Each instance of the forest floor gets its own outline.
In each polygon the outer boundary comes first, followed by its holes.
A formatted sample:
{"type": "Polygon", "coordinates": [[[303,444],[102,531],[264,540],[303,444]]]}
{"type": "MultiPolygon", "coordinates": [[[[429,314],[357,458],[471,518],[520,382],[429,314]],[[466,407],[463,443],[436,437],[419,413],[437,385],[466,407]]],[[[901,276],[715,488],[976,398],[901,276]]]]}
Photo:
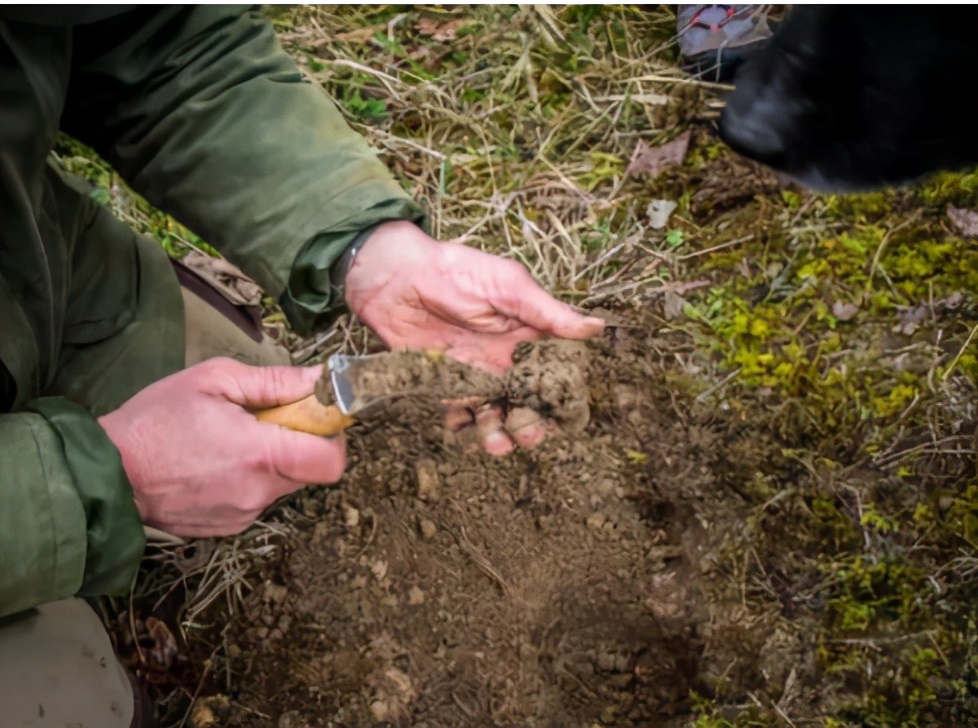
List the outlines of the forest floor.
{"type": "MultiPolygon", "coordinates": [[[[350,468],[339,487],[309,489],[281,503],[241,537],[152,547],[133,598],[102,603],[121,652],[151,685],[165,726],[699,726],[978,726],[978,247],[977,174],[942,174],[910,188],[850,196],[811,194],[730,153],[714,134],[723,88],[690,78],[677,67],[673,15],[665,7],[349,7],[280,8],[269,11],[284,45],[314,82],[321,83],[405,185],[429,209],[433,234],[520,260],[556,297],[616,319],[598,342],[524,352],[543,380],[569,361],[564,393],[577,408],[563,435],[504,459],[464,452],[445,438],[439,420],[394,407],[385,419],[349,429],[350,468]]],[[[207,244],[131,195],[99,160],[66,150],[65,164],[98,184],[103,201],[177,255],[207,244]]],[[[347,320],[307,341],[288,334],[297,364],[377,348],[363,327],[347,320]]],[[[272,310],[266,323],[283,327],[283,317],[272,310]]]]}

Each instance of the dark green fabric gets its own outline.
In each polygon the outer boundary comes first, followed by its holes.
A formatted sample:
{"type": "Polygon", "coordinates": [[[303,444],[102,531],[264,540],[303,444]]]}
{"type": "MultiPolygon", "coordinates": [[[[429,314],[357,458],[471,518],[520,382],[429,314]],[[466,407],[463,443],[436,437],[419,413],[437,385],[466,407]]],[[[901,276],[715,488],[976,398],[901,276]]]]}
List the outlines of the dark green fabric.
{"type": "Polygon", "coordinates": [[[0,616],[13,614],[26,609],[75,594],[82,585],[87,545],[85,513],[71,472],[64,459],[61,441],[53,427],[38,413],[22,412],[0,416],[0,484],[2,499],[0,506],[0,616]]]}
{"type": "Polygon", "coordinates": [[[132,9],[139,6],[133,5],[9,5],[0,5],[0,20],[10,20],[35,24],[64,26],[96,22],[132,9]]]}
{"type": "Polygon", "coordinates": [[[126,593],[130,588],[145,547],[145,536],[133,498],[132,488],[123,470],[118,452],[96,420],[82,407],[59,396],[32,400],[27,407],[45,418],[60,438],[64,461],[73,479],[85,516],[87,545],[82,583],[77,593],[82,596],[126,593]]]}
{"type": "Polygon", "coordinates": [[[422,220],[423,212],[401,189],[365,141],[351,130],[323,89],[306,81],[278,44],[271,26],[260,13],[247,7],[146,7],[76,26],[18,22],[0,15],[0,370],[0,458],[0,613],[85,592],[121,588],[132,576],[141,546],[132,536],[138,525],[118,456],[98,433],[94,414],[116,405],[136,387],[172,372],[182,345],[182,304],[163,260],[133,238],[125,245],[100,245],[103,234],[122,240],[80,191],[46,164],[58,128],[99,150],[146,199],[178,218],[277,296],[302,328],[327,320],[340,303],[332,299],[327,270],[358,233],[385,219],[422,220]],[[54,393],[72,399],[38,406],[46,415],[25,411],[27,403],[54,393]]]}
{"type": "Polygon", "coordinates": [[[97,417],[115,409],[151,383],[182,369],[185,364],[183,299],[171,263],[157,241],[135,234],[131,229],[89,198],[89,187],[69,179],[58,187],[55,203],[61,217],[79,216],[86,221],[78,235],[66,242],[71,255],[59,359],[52,380],[40,394],[44,396],[64,396],[81,405],[97,417]]]}
{"type": "Polygon", "coordinates": [[[291,270],[301,251],[308,250],[314,269],[327,269],[360,230],[383,219],[421,219],[424,213],[398,185],[372,148],[346,124],[336,106],[320,87],[307,82],[278,42],[271,27],[261,13],[243,6],[147,8],[74,30],[74,70],[65,109],[64,129],[103,154],[147,200],[172,214],[262,284],[266,291],[290,302],[287,309],[314,316],[335,307],[328,287],[316,287],[321,277],[291,270]]]}
{"type": "Polygon", "coordinates": [[[55,136],[67,88],[70,59],[70,28],[39,27],[28,37],[22,29],[0,21],[0,203],[0,311],[4,329],[0,341],[0,356],[16,384],[15,408],[41,391],[52,380],[60,346],[69,258],[65,241],[77,235],[83,220],[64,218],[55,210],[52,179],[46,173],[45,161],[55,136]]]}

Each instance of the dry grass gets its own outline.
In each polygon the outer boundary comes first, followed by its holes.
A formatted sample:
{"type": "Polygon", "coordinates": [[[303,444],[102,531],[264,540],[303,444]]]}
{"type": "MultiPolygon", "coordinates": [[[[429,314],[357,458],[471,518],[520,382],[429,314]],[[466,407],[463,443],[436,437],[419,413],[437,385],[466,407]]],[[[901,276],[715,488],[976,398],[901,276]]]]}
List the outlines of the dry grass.
{"type": "Polygon", "coordinates": [[[610,266],[642,253],[640,245],[659,251],[665,234],[650,234],[643,222],[642,181],[626,178],[624,171],[639,139],[653,146],[677,134],[680,122],[705,111],[705,104],[686,102],[703,88],[661,58],[672,43],[649,40],[669,37],[674,20],[662,14],[620,10],[618,17],[602,18],[591,32],[615,35],[615,48],[592,54],[572,40],[576,28],[566,20],[575,11],[528,7],[520,9],[467,8],[454,13],[430,9],[398,14],[377,23],[391,12],[316,9],[295,10],[294,29],[281,34],[288,47],[306,49],[297,55],[311,77],[324,85],[339,102],[352,124],[382,151],[409,189],[430,207],[432,233],[521,260],[547,288],[572,301],[586,298],[596,286],[607,283],[610,266]],[[384,100],[384,119],[364,123],[364,115],[349,111],[353,94],[384,100]],[[426,20],[437,28],[459,23],[454,40],[439,42],[418,30],[426,20]],[[600,230],[615,221],[617,245],[608,250],[600,230]],[[355,31],[364,27],[377,32],[368,39],[355,31]],[[564,69],[552,64],[553,55],[562,56],[564,69]]]}

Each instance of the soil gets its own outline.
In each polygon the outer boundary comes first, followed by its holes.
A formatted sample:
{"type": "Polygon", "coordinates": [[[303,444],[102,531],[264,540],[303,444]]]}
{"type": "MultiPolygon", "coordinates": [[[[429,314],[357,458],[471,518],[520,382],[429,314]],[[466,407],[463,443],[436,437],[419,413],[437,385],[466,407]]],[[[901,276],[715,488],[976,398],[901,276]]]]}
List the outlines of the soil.
{"type": "MultiPolygon", "coordinates": [[[[428,404],[434,405],[442,400],[450,400],[462,397],[490,398],[502,396],[507,388],[502,379],[474,367],[467,366],[437,353],[401,351],[345,360],[345,367],[336,371],[349,386],[353,397],[350,409],[361,410],[370,417],[383,417],[392,399],[409,398],[424,411],[428,404]]],[[[330,378],[326,376],[317,383],[317,395],[324,403],[331,403],[334,397],[330,378]]]]}
{"type": "MultiPolygon", "coordinates": [[[[729,671],[746,691],[760,671],[783,684],[795,642],[760,627],[737,625],[737,595],[730,595],[730,610],[717,609],[718,595],[706,600],[715,566],[707,557],[737,523],[742,505],[732,486],[749,471],[755,445],[744,447],[743,424],[680,396],[672,357],[656,352],[651,322],[640,318],[632,326],[609,328],[601,340],[585,344],[553,341],[522,348],[505,386],[512,397],[561,423],[560,433],[536,449],[501,458],[463,452],[434,416],[421,424],[411,403],[393,404],[383,420],[362,422],[347,432],[350,467],[341,488],[307,491],[297,509],[306,514],[283,545],[282,559],[267,565],[260,584],[225,637],[235,699],[216,698],[227,725],[244,726],[679,726],[689,717],[691,691],[702,690],[703,679],[729,671]],[[736,443],[738,467],[731,468],[724,455],[736,443]],[[710,644],[718,630],[726,632],[722,647],[710,644]]],[[[213,724],[195,713],[189,724],[213,724]]]]}

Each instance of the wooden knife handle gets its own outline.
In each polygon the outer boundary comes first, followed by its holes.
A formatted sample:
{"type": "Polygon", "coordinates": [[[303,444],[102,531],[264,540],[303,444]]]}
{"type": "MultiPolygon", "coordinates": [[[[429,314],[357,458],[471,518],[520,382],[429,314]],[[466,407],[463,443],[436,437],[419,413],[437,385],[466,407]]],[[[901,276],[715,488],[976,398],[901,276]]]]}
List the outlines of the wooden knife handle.
{"type": "Polygon", "coordinates": [[[335,436],[353,423],[353,419],[341,412],[339,408],[333,405],[327,406],[322,404],[314,394],[299,401],[259,411],[255,414],[259,421],[275,424],[294,430],[322,436],[335,436]]]}

